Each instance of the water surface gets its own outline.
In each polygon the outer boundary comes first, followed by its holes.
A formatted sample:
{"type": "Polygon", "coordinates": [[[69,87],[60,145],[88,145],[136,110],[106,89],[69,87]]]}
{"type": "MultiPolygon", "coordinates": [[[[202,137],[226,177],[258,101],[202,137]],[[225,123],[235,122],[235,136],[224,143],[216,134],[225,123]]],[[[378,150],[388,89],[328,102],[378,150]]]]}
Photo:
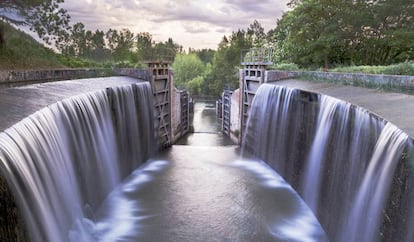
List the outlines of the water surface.
{"type": "Polygon", "coordinates": [[[230,141],[220,134],[218,124],[215,119],[215,110],[204,104],[195,104],[194,127],[195,133],[191,134],[179,143],[189,145],[175,145],[137,170],[120,186],[112,194],[94,217],[96,223],[91,223],[94,228],[94,237],[100,241],[327,241],[323,231],[309,209],[292,189],[280,176],[261,161],[240,158],[239,147],[232,145],[230,141]]]}

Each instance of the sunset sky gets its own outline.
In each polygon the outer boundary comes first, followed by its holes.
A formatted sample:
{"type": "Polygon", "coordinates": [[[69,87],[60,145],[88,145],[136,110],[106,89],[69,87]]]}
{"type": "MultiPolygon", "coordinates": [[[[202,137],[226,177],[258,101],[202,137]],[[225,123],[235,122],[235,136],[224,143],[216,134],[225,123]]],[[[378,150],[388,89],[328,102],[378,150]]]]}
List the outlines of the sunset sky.
{"type": "Polygon", "coordinates": [[[150,32],[156,42],[165,41],[170,37],[186,49],[190,47],[198,49],[205,48],[216,49],[218,44],[224,35],[229,35],[233,30],[242,29],[247,29],[250,23],[257,19],[267,31],[276,26],[276,19],[281,17],[282,13],[289,9],[286,5],[289,0],[174,0],[85,0],[66,0],[62,7],[67,9],[72,18],[72,23],[83,22],[87,29],[93,30],[98,29],[106,31],[110,28],[118,29],[127,28],[135,33],[144,32],[150,32]]]}

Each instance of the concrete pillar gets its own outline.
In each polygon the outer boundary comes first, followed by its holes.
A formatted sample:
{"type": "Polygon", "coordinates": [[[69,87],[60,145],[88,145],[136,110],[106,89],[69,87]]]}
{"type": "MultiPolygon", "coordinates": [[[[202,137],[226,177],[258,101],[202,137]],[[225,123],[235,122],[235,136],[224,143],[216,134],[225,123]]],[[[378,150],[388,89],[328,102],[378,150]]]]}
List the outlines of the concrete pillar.
{"type": "Polygon", "coordinates": [[[159,142],[159,149],[165,148],[171,145],[173,141],[172,138],[172,126],[171,107],[172,101],[171,96],[173,85],[172,71],[170,67],[171,62],[167,61],[147,61],[148,67],[150,71],[151,76],[150,80],[154,97],[155,136],[159,142]]]}

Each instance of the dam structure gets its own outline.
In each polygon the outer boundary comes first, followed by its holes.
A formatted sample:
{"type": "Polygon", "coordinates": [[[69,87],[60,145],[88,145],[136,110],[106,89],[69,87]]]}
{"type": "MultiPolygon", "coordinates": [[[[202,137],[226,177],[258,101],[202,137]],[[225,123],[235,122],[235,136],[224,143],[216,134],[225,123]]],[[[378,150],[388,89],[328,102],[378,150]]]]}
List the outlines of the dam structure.
{"type": "Polygon", "coordinates": [[[6,241],[327,241],[412,241],[414,237],[413,182],[414,147],[413,143],[414,95],[372,89],[374,80],[391,87],[398,86],[397,91],[410,90],[410,77],[404,77],[395,85],[396,77],[365,77],[370,83],[365,87],[351,85],[358,77],[337,77],[344,82],[322,81],[324,74],[269,71],[271,50],[252,50],[242,62],[246,67],[240,71],[240,89],[225,92],[220,107],[215,108],[213,103],[206,101],[191,103],[189,93],[174,89],[174,76],[168,62],[158,61],[148,63],[148,70],[122,69],[105,71],[93,77],[81,78],[77,70],[73,80],[53,81],[55,75],[59,80],[65,75],[59,72],[35,73],[37,77],[52,76],[45,82],[29,78],[32,74],[6,73],[5,89],[0,89],[0,196],[0,237],[6,241]]]}
{"type": "Polygon", "coordinates": [[[310,210],[288,183],[261,160],[239,157],[239,147],[220,133],[212,103],[195,103],[193,121],[194,133],[189,133],[189,98],[186,92],[174,90],[172,73],[167,63],[155,62],[146,70],[125,69],[117,71],[115,76],[40,83],[0,89],[2,130],[0,134],[1,204],[0,234],[3,241],[254,241],[284,241],[289,240],[328,241],[326,234],[310,210]]]}
{"type": "Polygon", "coordinates": [[[414,212],[411,208],[414,193],[413,174],[413,150],[414,96],[412,96],[412,85],[414,77],[377,75],[310,72],[272,71],[266,68],[268,64],[265,50],[250,51],[242,61],[246,67],[240,71],[240,88],[228,96],[228,92],[223,93],[223,128],[230,137],[240,143],[245,153],[261,159],[273,168],[296,190],[316,216],[327,234],[330,241],[412,241],[414,237],[411,229],[414,222],[414,212]]]}

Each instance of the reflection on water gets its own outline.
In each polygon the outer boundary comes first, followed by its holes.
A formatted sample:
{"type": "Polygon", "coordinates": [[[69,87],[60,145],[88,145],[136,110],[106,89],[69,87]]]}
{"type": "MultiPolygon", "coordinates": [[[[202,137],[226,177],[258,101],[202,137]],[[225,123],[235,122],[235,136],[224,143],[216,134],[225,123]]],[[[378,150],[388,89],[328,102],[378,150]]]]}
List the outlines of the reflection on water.
{"type": "Polygon", "coordinates": [[[226,136],[221,133],[221,128],[219,120],[217,120],[216,115],[216,110],[214,105],[210,103],[201,103],[199,102],[194,104],[194,117],[193,119],[194,133],[191,133],[178,140],[177,145],[205,146],[220,146],[233,145],[234,143],[226,136]]]}
{"type": "Polygon", "coordinates": [[[280,176],[261,161],[240,159],[238,146],[228,144],[223,146],[224,137],[211,132],[218,132],[216,121],[212,119],[215,110],[198,103],[195,108],[194,129],[207,133],[193,133],[185,141],[192,145],[175,145],[136,171],[112,193],[95,216],[96,220],[93,227],[93,237],[100,241],[327,241],[325,234],[308,208],[293,190],[280,176]]]}

